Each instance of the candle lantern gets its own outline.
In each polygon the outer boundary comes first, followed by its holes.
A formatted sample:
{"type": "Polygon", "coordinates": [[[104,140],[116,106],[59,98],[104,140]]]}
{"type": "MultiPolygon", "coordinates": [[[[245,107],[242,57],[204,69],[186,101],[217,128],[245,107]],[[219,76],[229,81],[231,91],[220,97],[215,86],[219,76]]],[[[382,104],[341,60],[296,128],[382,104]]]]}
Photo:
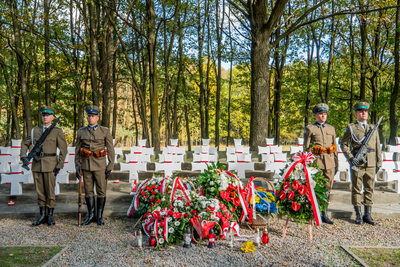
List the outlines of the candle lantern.
{"type": "Polygon", "coordinates": [[[266,245],[267,244],[269,243],[268,231],[266,227],[263,232],[262,239],[262,243],[266,245]]]}
{"type": "Polygon", "coordinates": [[[234,246],[234,234],[232,230],[232,228],[230,228],[228,233],[227,236],[228,244],[228,248],[233,248],[234,246]]]}
{"type": "Polygon", "coordinates": [[[191,246],[191,234],[190,229],[188,226],[184,235],[184,243],[183,247],[186,248],[190,248],[191,246]]]}
{"type": "Polygon", "coordinates": [[[137,247],[138,247],[142,248],[143,244],[143,240],[142,231],[140,230],[139,229],[138,234],[136,237],[137,243],[137,247]]]}
{"type": "Polygon", "coordinates": [[[155,234],[154,230],[152,230],[150,236],[149,240],[149,244],[150,246],[154,246],[154,248],[157,244],[156,237],[155,239],[155,234]]]}
{"type": "Polygon", "coordinates": [[[208,235],[208,242],[209,240],[208,248],[215,248],[215,238],[216,236],[213,229],[211,228],[208,235]]]}
{"type": "Polygon", "coordinates": [[[261,241],[260,240],[260,232],[258,228],[257,227],[256,233],[254,239],[254,245],[259,246],[260,246],[261,241]]]}

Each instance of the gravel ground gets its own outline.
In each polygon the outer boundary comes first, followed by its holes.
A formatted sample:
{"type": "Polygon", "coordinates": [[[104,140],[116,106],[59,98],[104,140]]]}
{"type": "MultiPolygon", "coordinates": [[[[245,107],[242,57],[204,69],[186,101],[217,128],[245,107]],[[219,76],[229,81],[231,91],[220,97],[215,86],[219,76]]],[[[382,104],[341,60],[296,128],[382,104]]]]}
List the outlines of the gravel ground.
{"type": "MultiPolygon", "coordinates": [[[[101,227],[93,224],[78,229],[75,219],[56,219],[56,224],[53,228],[46,225],[35,227],[30,226],[31,221],[27,220],[5,219],[0,221],[0,245],[69,245],[69,249],[55,262],[50,266],[357,266],[357,262],[341,249],[339,245],[367,245],[400,246],[400,240],[398,236],[400,229],[400,219],[381,220],[379,226],[374,227],[369,225],[357,226],[351,221],[335,220],[335,226],[325,225],[318,227],[313,227],[313,241],[309,241],[308,225],[301,226],[290,221],[286,238],[281,238],[285,220],[270,220],[269,227],[270,242],[267,247],[258,247],[255,253],[243,253],[240,249],[242,242],[236,242],[234,249],[226,248],[226,241],[218,241],[216,249],[208,249],[205,245],[188,249],[183,249],[181,243],[172,247],[157,251],[147,246],[142,249],[133,246],[132,228],[135,221],[127,218],[119,219],[107,219],[105,226],[101,227]]],[[[242,229],[241,234],[251,234],[250,230],[242,229]]]]}

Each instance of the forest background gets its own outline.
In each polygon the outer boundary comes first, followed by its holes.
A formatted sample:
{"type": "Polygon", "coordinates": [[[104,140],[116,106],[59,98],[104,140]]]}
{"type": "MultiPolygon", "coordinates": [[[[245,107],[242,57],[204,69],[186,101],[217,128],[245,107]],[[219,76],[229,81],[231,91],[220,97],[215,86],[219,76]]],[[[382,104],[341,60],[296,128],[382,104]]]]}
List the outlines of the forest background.
{"type": "Polygon", "coordinates": [[[201,144],[201,138],[210,138],[214,146],[231,145],[234,138],[241,138],[256,151],[258,145],[264,146],[266,137],[275,137],[275,144],[297,144],[297,137],[302,137],[304,126],[313,122],[312,107],[321,101],[330,105],[328,123],[334,126],[338,137],[342,136],[345,126],[355,120],[351,108],[358,100],[367,100],[371,104],[370,122],[375,123],[381,115],[385,117],[379,130],[382,142],[393,144],[398,135],[399,105],[399,82],[400,0],[349,0],[331,1],[285,0],[277,1],[255,0],[90,0],[5,0],[0,3],[0,145],[10,145],[10,140],[25,138],[33,126],[41,124],[40,106],[52,105],[62,117],[60,123],[71,146],[78,129],[86,124],[84,107],[90,103],[101,107],[100,124],[110,128],[118,146],[135,146],[138,139],[147,139],[157,152],[173,138],[180,138],[180,145],[192,146],[201,144]]]}

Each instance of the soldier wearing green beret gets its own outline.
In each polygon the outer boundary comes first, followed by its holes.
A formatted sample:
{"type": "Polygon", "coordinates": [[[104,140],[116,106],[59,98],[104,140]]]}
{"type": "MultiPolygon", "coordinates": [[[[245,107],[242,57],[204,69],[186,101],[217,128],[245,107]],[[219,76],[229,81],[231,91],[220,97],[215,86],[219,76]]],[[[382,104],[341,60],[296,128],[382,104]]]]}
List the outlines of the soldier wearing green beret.
{"type": "Polygon", "coordinates": [[[83,127],[78,130],[76,140],[75,161],[77,178],[80,179],[80,170],[82,168],[86,202],[88,210],[88,218],[81,225],[87,225],[96,220],[98,225],[104,225],[103,214],[106,199],[107,179],[108,179],[114,167],[114,160],[115,154],[113,144],[113,139],[108,128],[98,125],[100,109],[97,106],[91,105],[85,108],[87,114],[88,126],[83,127]],[[96,184],[97,200],[97,221],[95,217],[94,183],[96,184]],[[108,157],[108,166],[106,163],[106,157],[108,157]]]}
{"type": "MultiPolygon", "coordinates": [[[[58,172],[63,168],[65,159],[67,152],[67,144],[62,129],[56,126],[49,134],[44,141],[42,147],[42,151],[39,156],[40,161],[36,162],[34,159],[31,167],[38,196],[38,203],[40,212],[40,216],[36,221],[32,223],[32,226],[37,226],[46,223],[50,226],[55,224],[53,216],[54,208],[56,204],[55,195],[55,183],[58,172]],[[59,148],[59,155],[56,154],[57,148],[59,148]]],[[[56,110],[49,106],[40,107],[40,111],[42,115],[43,127],[34,127],[31,132],[24,141],[21,146],[20,157],[23,162],[29,164],[29,162],[26,156],[31,147],[34,146],[46,129],[51,126],[56,110]]]]}
{"type": "MultiPolygon", "coordinates": [[[[316,156],[316,162],[318,166],[322,171],[324,176],[329,179],[326,189],[327,189],[329,194],[332,188],[335,175],[338,169],[338,157],[336,147],[336,135],[334,127],[326,123],[329,107],[326,103],[321,103],[316,105],[313,109],[314,116],[317,121],[313,124],[309,125],[305,128],[304,135],[304,149],[307,150],[310,146],[310,144],[314,144],[312,151],[316,156]]],[[[334,223],[331,219],[330,221],[326,210],[321,212],[322,222],[330,224],[334,223]]]]}
{"type": "MultiPolygon", "coordinates": [[[[371,213],[373,202],[373,194],[374,190],[375,176],[382,164],[381,149],[378,132],[376,131],[370,140],[367,146],[368,152],[366,157],[367,163],[361,162],[357,165],[358,171],[351,170],[352,190],[352,204],[354,207],[356,215],[356,224],[363,224],[363,222],[373,225],[378,224],[371,218],[371,213]],[[363,202],[365,206],[364,215],[363,217],[361,213],[362,196],[361,192],[364,184],[364,195],[363,202]]],[[[353,165],[354,157],[361,146],[363,140],[367,134],[375,126],[368,123],[368,112],[370,105],[366,102],[359,102],[353,106],[354,114],[357,119],[357,121],[348,125],[341,141],[341,147],[344,154],[348,161],[353,165]]]]}

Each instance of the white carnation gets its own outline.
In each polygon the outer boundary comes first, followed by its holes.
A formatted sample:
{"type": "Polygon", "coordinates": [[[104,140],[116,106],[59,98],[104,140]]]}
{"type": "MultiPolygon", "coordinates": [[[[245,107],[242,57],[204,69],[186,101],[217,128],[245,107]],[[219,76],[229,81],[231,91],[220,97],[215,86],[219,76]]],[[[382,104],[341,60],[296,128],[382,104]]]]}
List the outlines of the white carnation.
{"type": "Polygon", "coordinates": [[[214,183],[212,180],[209,184],[210,184],[211,187],[212,185],[213,187],[214,183]]]}
{"type": "Polygon", "coordinates": [[[179,226],[180,225],[180,221],[175,221],[174,225],[175,223],[175,226],[179,226]]]}
{"type": "Polygon", "coordinates": [[[168,229],[169,234],[170,233],[173,233],[174,231],[174,227],[173,229],[172,227],[168,229]]]}
{"type": "Polygon", "coordinates": [[[212,192],[214,192],[215,188],[213,187],[211,187],[210,190],[212,192]]]}
{"type": "Polygon", "coordinates": [[[158,240],[160,245],[161,244],[162,244],[166,241],[162,238],[159,238],[158,240]]]}
{"type": "Polygon", "coordinates": [[[169,216],[167,219],[168,222],[171,222],[172,220],[171,216],[170,218],[169,216]]]}
{"type": "Polygon", "coordinates": [[[163,231],[163,229],[161,228],[159,228],[158,232],[160,235],[163,231]]]}

